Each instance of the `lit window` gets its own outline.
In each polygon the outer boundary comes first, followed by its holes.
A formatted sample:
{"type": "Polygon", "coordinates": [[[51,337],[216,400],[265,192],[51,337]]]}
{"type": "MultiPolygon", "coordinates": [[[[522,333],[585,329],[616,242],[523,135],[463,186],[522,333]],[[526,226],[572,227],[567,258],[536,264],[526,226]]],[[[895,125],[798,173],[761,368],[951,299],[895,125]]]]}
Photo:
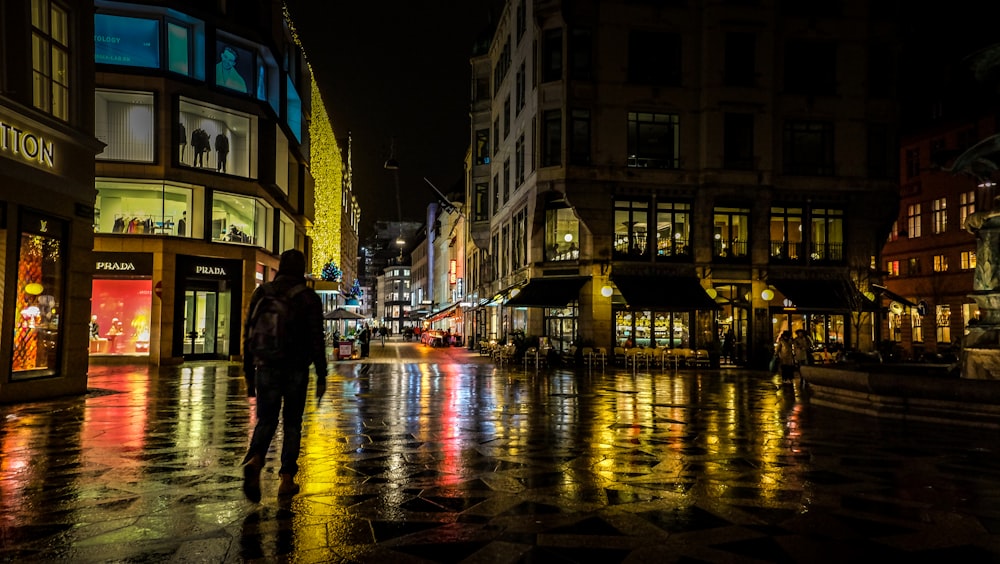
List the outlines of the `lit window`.
{"type": "Polygon", "coordinates": [[[57,3],[49,0],[31,0],[32,48],[32,73],[33,83],[32,94],[34,107],[64,121],[69,121],[70,62],[69,45],[69,16],[67,10],[57,3]]]}
{"type": "Polygon", "coordinates": [[[959,194],[959,201],[960,226],[964,226],[967,218],[975,212],[975,193],[972,191],[959,194]]]}
{"type": "Polygon", "coordinates": [[[921,236],[921,208],[920,204],[915,204],[907,206],[908,232],[908,238],[917,238],[921,236]]]}
{"type": "Polygon", "coordinates": [[[886,264],[886,272],[888,276],[899,276],[900,272],[899,265],[899,261],[888,261],[886,264]]]}
{"type": "Polygon", "coordinates": [[[948,261],[946,255],[935,255],[933,258],[933,268],[935,272],[944,272],[948,270],[948,261]]]}
{"type": "Polygon", "coordinates": [[[936,339],[939,344],[951,343],[950,318],[950,305],[938,305],[936,308],[936,339]]]}
{"type": "Polygon", "coordinates": [[[944,198],[934,199],[932,203],[933,211],[932,215],[933,225],[933,231],[936,235],[945,232],[947,228],[947,200],[944,198]]]}
{"type": "Polygon", "coordinates": [[[965,270],[976,269],[976,253],[973,251],[966,251],[961,253],[961,269],[965,270]]]}

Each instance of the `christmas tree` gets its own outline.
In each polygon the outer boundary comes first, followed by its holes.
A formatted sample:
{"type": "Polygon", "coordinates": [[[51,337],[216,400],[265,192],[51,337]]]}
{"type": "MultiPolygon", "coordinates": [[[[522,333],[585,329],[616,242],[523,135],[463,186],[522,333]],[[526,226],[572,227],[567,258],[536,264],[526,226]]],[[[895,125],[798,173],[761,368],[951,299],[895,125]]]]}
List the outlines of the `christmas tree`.
{"type": "Polygon", "coordinates": [[[341,270],[332,259],[324,265],[322,269],[321,276],[322,280],[327,281],[333,281],[340,282],[343,274],[341,270]]]}

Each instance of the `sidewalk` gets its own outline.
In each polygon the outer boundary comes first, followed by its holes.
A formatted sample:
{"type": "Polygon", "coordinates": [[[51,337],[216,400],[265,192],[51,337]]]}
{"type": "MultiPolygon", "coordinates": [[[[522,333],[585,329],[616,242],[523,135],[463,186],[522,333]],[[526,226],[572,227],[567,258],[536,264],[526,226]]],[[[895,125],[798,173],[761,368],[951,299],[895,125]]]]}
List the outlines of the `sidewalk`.
{"type": "Polygon", "coordinates": [[[332,362],[326,398],[306,405],[299,495],[280,504],[276,496],[278,434],[262,478],[263,502],[255,505],[242,498],[240,465],[254,420],[238,365],[218,361],[160,368],[122,365],[91,367],[90,392],[84,396],[0,408],[0,561],[139,562],[741,562],[1000,561],[1000,455],[995,434],[931,425],[897,424],[816,408],[797,387],[777,387],[771,377],[752,371],[525,370],[519,365],[498,368],[475,351],[392,341],[373,345],[371,360],[332,362]]]}

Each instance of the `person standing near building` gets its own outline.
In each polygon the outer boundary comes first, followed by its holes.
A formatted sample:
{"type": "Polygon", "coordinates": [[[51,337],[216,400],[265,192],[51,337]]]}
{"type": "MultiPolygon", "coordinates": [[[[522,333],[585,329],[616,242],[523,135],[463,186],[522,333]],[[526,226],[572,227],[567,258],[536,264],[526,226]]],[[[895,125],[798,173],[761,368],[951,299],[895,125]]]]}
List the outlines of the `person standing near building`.
{"type": "Polygon", "coordinates": [[[789,383],[793,381],[795,369],[796,369],[795,361],[794,348],[791,336],[791,331],[786,330],[782,332],[775,346],[775,355],[778,360],[782,383],[789,383]]]}
{"type": "Polygon", "coordinates": [[[796,367],[799,372],[800,378],[800,384],[803,382],[800,368],[802,365],[811,364],[811,357],[813,344],[811,340],[804,329],[797,329],[795,332],[795,337],[792,342],[796,367]]]}
{"type": "Polygon", "coordinates": [[[309,366],[314,363],[317,377],[316,388],[317,402],[325,395],[328,366],[325,351],[322,302],[316,292],[306,286],[304,253],[294,249],[282,252],[275,280],[258,287],[252,296],[244,330],[244,367],[249,397],[256,397],[257,421],[244,462],[243,492],[250,501],[260,502],[260,475],[281,414],[283,438],[280,460],[278,496],[298,494],[300,486],[294,482],[301,445],[301,429],[309,378],[309,366]],[[276,344],[269,348],[263,347],[265,318],[271,318],[269,328],[276,344]],[[273,305],[259,314],[258,307],[263,308],[265,303],[273,305]]]}
{"type": "Polygon", "coordinates": [[[361,358],[367,358],[370,353],[371,332],[367,324],[365,324],[359,334],[358,338],[361,350],[361,358]]]}

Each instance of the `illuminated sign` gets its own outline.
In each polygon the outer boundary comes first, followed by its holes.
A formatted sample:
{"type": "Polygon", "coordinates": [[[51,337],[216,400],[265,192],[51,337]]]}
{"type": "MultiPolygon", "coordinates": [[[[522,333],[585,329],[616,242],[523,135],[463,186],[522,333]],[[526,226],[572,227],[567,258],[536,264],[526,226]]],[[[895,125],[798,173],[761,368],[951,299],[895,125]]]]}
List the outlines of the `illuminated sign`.
{"type": "Polygon", "coordinates": [[[159,21],[154,19],[140,18],[96,13],[94,23],[95,63],[151,68],[159,68],[159,21]]]}
{"type": "Polygon", "coordinates": [[[218,275],[225,276],[227,275],[226,270],[222,267],[215,266],[217,267],[199,265],[195,265],[195,274],[199,274],[218,275]]]}
{"type": "Polygon", "coordinates": [[[54,169],[55,155],[54,144],[34,132],[20,128],[10,123],[0,120],[0,152],[7,154],[12,158],[18,158],[36,165],[54,169]]]}
{"type": "Polygon", "coordinates": [[[94,272],[96,276],[120,275],[133,276],[151,275],[153,270],[153,253],[103,252],[94,252],[95,263],[94,272]]]}
{"type": "Polygon", "coordinates": [[[457,260],[453,259],[450,260],[449,275],[449,284],[455,284],[457,280],[457,260]]]}

